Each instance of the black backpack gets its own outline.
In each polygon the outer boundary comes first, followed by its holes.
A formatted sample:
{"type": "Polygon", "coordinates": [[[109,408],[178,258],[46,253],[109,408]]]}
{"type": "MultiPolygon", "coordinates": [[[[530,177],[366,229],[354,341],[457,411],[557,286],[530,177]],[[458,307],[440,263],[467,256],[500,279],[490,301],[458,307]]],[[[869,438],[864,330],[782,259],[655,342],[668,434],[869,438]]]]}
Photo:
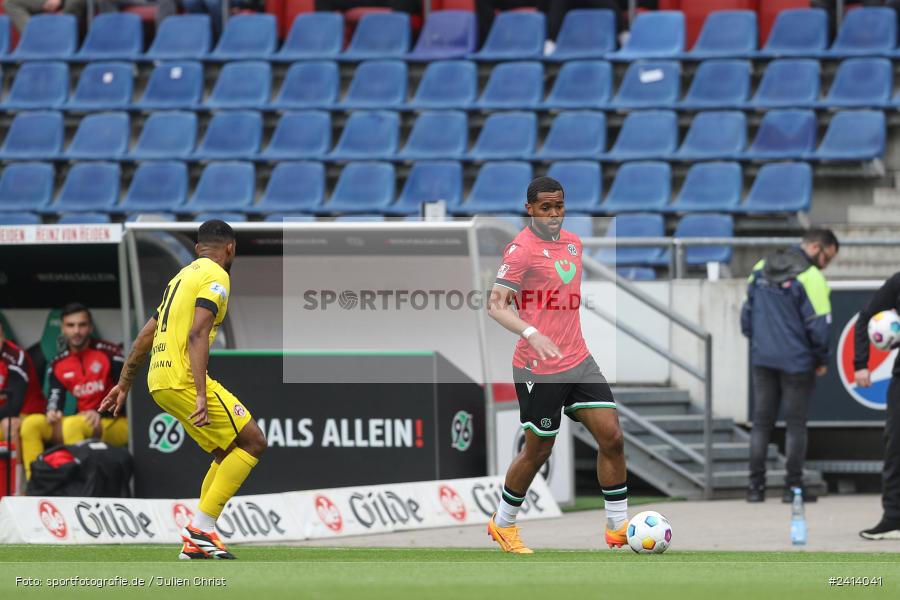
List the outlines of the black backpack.
{"type": "Polygon", "coordinates": [[[45,451],[31,464],[31,478],[28,483],[27,495],[54,496],[121,497],[130,497],[130,483],[133,471],[133,459],[125,448],[111,447],[99,440],[86,440],[78,444],[56,446],[45,451]]]}

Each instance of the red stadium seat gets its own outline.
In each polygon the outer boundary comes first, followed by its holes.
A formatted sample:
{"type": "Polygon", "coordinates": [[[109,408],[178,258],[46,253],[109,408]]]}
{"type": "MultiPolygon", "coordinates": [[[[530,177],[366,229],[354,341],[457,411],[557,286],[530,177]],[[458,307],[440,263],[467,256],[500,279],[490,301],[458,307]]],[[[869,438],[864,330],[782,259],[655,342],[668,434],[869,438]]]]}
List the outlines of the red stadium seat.
{"type": "Polygon", "coordinates": [[[680,0],[681,10],[685,14],[686,30],[686,48],[692,48],[699,34],[707,15],[712,12],[723,10],[756,10],[757,0],[680,0]]]}
{"type": "Polygon", "coordinates": [[[788,9],[795,9],[810,8],[810,4],[809,0],[759,0],[758,16],[759,36],[760,34],[759,47],[764,47],[776,18],[779,12],[788,9]]]}

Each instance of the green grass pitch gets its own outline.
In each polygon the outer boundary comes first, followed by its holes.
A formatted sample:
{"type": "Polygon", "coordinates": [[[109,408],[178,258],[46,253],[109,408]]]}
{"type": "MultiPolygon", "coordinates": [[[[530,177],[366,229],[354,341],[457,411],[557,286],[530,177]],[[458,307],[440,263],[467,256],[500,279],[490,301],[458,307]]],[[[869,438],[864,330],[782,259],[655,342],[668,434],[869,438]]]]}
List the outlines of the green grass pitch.
{"type": "Polygon", "coordinates": [[[177,548],[170,546],[0,546],[0,598],[112,598],[126,600],[134,598],[249,598],[255,600],[291,598],[391,600],[499,598],[530,599],[607,598],[676,600],[713,598],[757,600],[851,598],[900,598],[900,554],[680,552],[676,550],[662,555],[636,555],[629,551],[542,551],[530,556],[505,555],[496,550],[334,548],[234,546],[239,561],[177,561],[177,548]],[[50,578],[125,578],[130,586],[50,588],[50,578]],[[860,577],[857,585],[829,586],[830,577],[860,577]],[[861,586],[863,578],[882,578],[882,585],[861,586]],[[25,585],[24,578],[40,578],[42,586],[25,585]],[[131,585],[134,578],[144,579],[144,588],[131,585]],[[176,587],[172,578],[187,580],[188,585],[176,587]],[[194,578],[207,578],[206,586],[195,584],[194,578]],[[214,585],[217,577],[226,585],[214,585]]]}

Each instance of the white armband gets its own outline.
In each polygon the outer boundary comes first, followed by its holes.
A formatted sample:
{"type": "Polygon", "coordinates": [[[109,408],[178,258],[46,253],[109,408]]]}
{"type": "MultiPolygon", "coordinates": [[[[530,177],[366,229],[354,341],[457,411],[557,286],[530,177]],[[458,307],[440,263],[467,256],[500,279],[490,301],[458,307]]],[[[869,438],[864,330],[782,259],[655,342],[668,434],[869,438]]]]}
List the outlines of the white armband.
{"type": "Polygon", "coordinates": [[[533,326],[528,326],[522,331],[520,335],[522,337],[527,340],[530,336],[538,332],[537,328],[533,326]]]}

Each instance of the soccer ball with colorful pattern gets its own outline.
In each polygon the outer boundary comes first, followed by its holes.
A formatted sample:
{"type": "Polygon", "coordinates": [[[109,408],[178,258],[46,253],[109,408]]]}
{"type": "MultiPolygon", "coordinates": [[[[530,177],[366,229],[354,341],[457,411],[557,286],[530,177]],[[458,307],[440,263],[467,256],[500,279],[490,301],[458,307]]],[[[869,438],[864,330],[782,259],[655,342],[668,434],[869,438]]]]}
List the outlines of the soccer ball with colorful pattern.
{"type": "Polygon", "coordinates": [[[630,520],[627,530],[627,540],[629,545],[635,553],[650,554],[661,554],[669,547],[672,537],[672,528],[668,520],[658,512],[652,511],[645,511],[637,514],[630,520]]]}
{"type": "Polygon", "coordinates": [[[886,350],[890,348],[900,341],[900,317],[895,310],[887,310],[878,313],[871,318],[868,324],[868,335],[871,342],[875,347],[881,350],[886,350]]]}

